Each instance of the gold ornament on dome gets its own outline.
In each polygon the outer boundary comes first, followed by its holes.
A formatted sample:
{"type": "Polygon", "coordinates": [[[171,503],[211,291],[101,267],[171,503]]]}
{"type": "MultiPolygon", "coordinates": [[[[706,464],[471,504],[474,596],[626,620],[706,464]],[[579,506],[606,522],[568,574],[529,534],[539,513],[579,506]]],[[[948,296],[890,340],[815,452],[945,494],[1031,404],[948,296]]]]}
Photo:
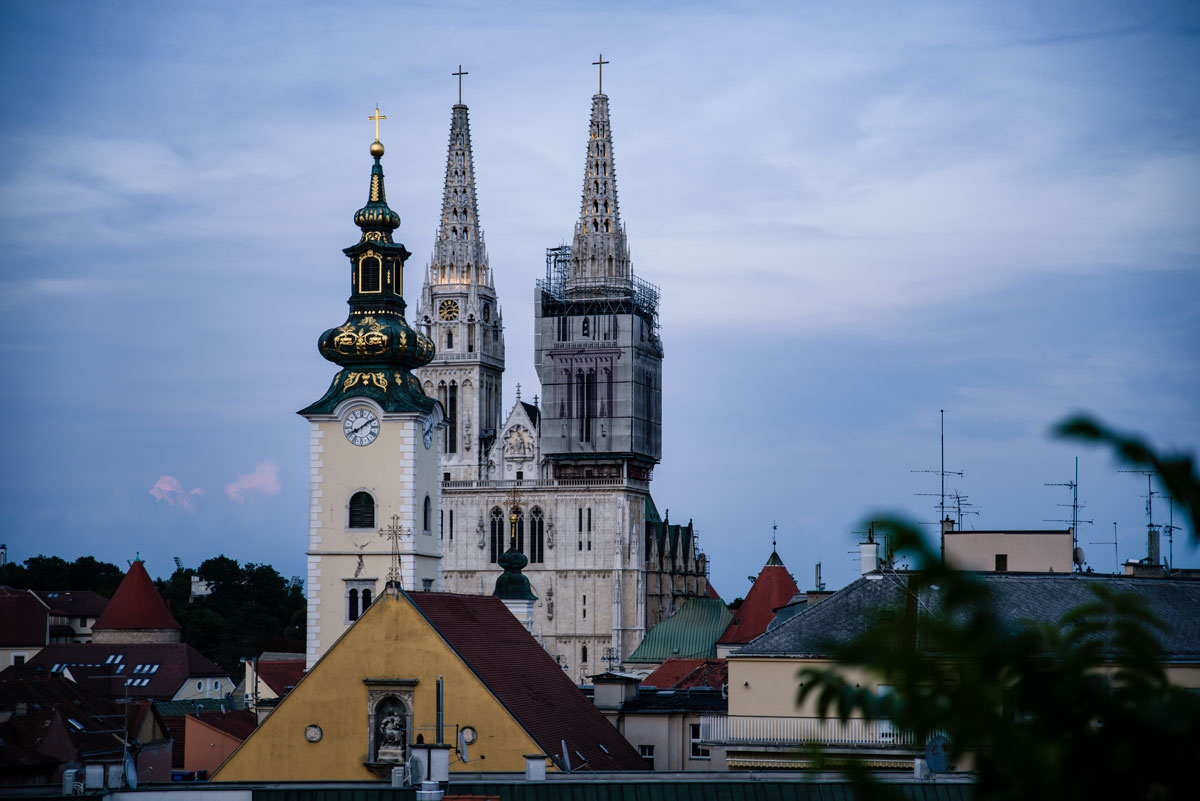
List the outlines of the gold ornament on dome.
{"type": "Polygon", "coordinates": [[[343,391],[345,391],[359,385],[366,387],[373,385],[383,390],[387,389],[388,380],[385,373],[381,372],[353,372],[348,375],[343,384],[343,391]]]}
{"type": "Polygon", "coordinates": [[[377,322],[374,317],[365,317],[358,321],[357,328],[354,323],[348,323],[336,329],[338,332],[333,339],[334,350],[341,355],[354,355],[358,356],[379,355],[386,351],[388,344],[388,336],[383,331],[383,326],[377,322]]]}

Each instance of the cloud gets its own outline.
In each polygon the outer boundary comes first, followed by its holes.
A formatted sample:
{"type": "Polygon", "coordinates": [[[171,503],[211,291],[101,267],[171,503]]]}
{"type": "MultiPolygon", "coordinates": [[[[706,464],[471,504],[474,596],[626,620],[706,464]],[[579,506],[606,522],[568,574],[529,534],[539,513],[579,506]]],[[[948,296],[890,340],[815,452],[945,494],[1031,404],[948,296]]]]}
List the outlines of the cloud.
{"type": "Polygon", "coordinates": [[[253,473],[240,475],[236,481],[225,485],[226,494],[233,501],[239,504],[245,502],[244,493],[248,491],[257,491],[272,495],[279,493],[282,489],[278,477],[279,469],[277,465],[270,463],[258,463],[253,473]]]}
{"type": "Polygon", "coordinates": [[[178,506],[190,512],[195,510],[195,497],[204,495],[205,491],[200,488],[195,488],[185,491],[179,480],[173,476],[162,475],[148,491],[159,501],[165,501],[172,506],[178,506]]]}

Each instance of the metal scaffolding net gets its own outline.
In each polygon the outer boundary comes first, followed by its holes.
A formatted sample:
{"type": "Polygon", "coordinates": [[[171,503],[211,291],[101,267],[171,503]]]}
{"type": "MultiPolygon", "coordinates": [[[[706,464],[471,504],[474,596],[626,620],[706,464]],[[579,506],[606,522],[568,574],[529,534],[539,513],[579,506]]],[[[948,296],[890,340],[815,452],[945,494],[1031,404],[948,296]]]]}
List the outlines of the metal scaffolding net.
{"type": "Polygon", "coordinates": [[[536,286],[551,303],[570,305],[584,304],[596,313],[636,313],[648,321],[653,331],[657,331],[659,326],[658,315],[660,292],[658,287],[632,274],[628,278],[612,277],[580,278],[571,275],[571,246],[566,244],[546,249],[546,277],[535,281],[536,286]]]}

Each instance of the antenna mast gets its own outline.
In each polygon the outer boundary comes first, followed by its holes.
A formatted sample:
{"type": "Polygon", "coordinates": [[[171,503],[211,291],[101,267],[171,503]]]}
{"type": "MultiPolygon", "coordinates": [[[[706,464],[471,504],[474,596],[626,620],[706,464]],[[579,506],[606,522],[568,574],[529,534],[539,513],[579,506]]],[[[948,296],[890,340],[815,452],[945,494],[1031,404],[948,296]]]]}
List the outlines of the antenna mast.
{"type": "Polygon", "coordinates": [[[1114,547],[1114,562],[1115,566],[1114,571],[1114,575],[1120,574],[1120,567],[1119,558],[1117,550],[1118,547],[1117,524],[1115,520],[1113,523],[1113,539],[1110,541],[1092,541],[1088,544],[1112,544],[1114,547]]]}
{"type": "MultiPolygon", "coordinates": [[[[1078,496],[1078,457],[1075,457],[1075,466],[1074,479],[1068,482],[1050,483],[1045,483],[1044,486],[1052,486],[1069,487],[1072,496],[1070,504],[1057,504],[1061,506],[1070,506],[1072,511],[1072,517],[1068,519],[1044,519],[1044,522],[1062,522],[1071,524],[1073,543],[1073,556],[1077,551],[1078,545],[1079,527],[1080,523],[1093,524],[1094,520],[1079,520],[1079,509],[1086,504],[1080,504],[1078,496]]],[[[1076,563],[1075,567],[1078,572],[1082,572],[1082,564],[1076,563]]]]}
{"type": "Polygon", "coordinates": [[[940,477],[940,505],[939,536],[941,543],[941,556],[943,563],[945,559],[944,522],[946,520],[945,507],[945,476],[950,475],[963,476],[962,471],[949,471],[945,470],[944,427],[944,409],[940,409],[940,452],[941,456],[940,469],[936,471],[930,470],[914,470],[910,472],[919,473],[937,473],[940,477]]]}
{"type": "Polygon", "coordinates": [[[1152,481],[1155,474],[1151,471],[1133,470],[1122,470],[1118,472],[1141,474],[1147,477],[1146,511],[1147,521],[1147,560],[1152,564],[1158,564],[1159,560],[1160,545],[1158,539],[1159,531],[1153,522],[1153,511],[1152,504],[1154,496],[1160,494],[1153,489],[1152,481]]]}

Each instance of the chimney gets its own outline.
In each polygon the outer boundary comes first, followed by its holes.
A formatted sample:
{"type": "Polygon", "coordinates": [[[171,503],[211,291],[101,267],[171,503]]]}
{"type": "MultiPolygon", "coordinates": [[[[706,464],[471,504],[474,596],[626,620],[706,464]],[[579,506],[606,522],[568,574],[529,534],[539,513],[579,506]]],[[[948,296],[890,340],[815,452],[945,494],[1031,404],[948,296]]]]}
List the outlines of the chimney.
{"type": "Polygon", "coordinates": [[[866,575],[879,569],[879,544],[873,541],[860,543],[860,575],[866,575]]]}
{"type": "Polygon", "coordinates": [[[1147,560],[1148,564],[1158,566],[1161,562],[1161,550],[1160,531],[1158,526],[1150,525],[1148,527],[1147,560]]]}

